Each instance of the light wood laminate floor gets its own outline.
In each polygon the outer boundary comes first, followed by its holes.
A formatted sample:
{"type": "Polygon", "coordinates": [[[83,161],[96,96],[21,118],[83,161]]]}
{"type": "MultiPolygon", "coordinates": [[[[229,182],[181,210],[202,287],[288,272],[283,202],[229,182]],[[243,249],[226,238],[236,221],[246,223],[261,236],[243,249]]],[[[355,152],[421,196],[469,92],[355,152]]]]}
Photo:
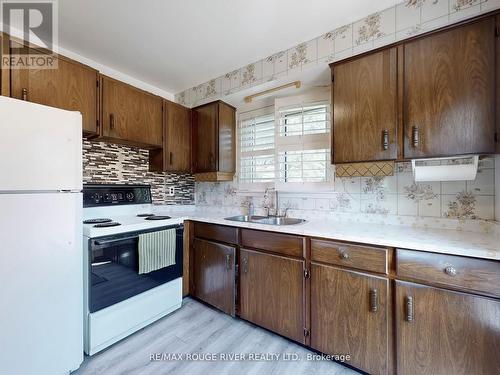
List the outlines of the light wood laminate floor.
{"type": "Polygon", "coordinates": [[[91,357],[86,357],[82,367],[71,375],[120,375],[125,374],[136,375],[181,374],[190,375],[235,374],[239,375],[254,374],[258,375],[273,374],[321,374],[338,375],[357,374],[353,370],[331,361],[309,361],[305,359],[307,355],[312,353],[303,347],[242,320],[233,318],[190,298],[185,298],[181,309],[119,342],[106,350],[91,357]],[[175,361],[151,361],[150,354],[179,353],[185,355],[194,353],[205,354],[230,353],[246,354],[287,353],[296,353],[303,359],[296,361],[194,361],[187,360],[175,361]]]}

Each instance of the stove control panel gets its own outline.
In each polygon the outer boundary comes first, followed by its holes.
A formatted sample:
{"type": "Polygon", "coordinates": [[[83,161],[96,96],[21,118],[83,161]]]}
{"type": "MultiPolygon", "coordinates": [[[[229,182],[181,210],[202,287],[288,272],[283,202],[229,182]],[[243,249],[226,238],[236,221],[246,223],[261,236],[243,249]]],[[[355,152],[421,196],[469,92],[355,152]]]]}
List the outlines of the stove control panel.
{"type": "Polygon", "coordinates": [[[83,188],[83,207],[90,207],[133,204],[148,204],[152,202],[151,193],[151,189],[149,185],[113,185],[109,184],[105,185],[95,184],[85,184],[83,188]]]}

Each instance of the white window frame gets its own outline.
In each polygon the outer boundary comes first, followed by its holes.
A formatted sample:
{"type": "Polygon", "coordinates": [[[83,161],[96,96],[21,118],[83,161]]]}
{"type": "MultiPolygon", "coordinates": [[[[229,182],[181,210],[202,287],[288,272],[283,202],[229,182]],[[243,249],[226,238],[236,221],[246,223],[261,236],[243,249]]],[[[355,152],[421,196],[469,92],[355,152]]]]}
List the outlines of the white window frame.
{"type": "MultiPolygon", "coordinates": [[[[263,182],[241,182],[239,178],[241,170],[241,158],[242,154],[240,141],[241,133],[241,123],[246,120],[261,116],[265,116],[274,114],[274,106],[272,105],[261,108],[244,112],[238,114],[237,131],[237,140],[236,145],[237,159],[236,178],[238,182],[238,186],[240,191],[255,192],[259,192],[265,190],[266,188],[270,188],[274,187],[275,181],[263,182]]],[[[275,148],[273,152],[275,155],[275,148]]]]}
{"type": "MultiPolygon", "coordinates": [[[[330,115],[330,133],[306,135],[307,143],[313,148],[331,150],[332,113],[331,98],[331,86],[312,88],[302,94],[280,98],[276,98],[271,104],[261,108],[246,111],[238,114],[237,139],[237,172],[236,177],[238,184],[239,190],[247,192],[260,192],[268,188],[275,188],[280,191],[297,192],[330,192],[334,190],[334,166],[330,163],[327,168],[328,181],[322,182],[285,182],[279,181],[280,172],[279,167],[279,152],[283,150],[282,146],[286,145],[289,141],[279,136],[279,121],[280,111],[287,108],[299,106],[304,106],[322,103],[328,104],[330,115]],[[275,181],[263,183],[244,183],[239,180],[239,173],[241,169],[240,128],[241,122],[250,118],[271,114],[274,113],[275,123],[275,181]]],[[[297,142],[292,142],[295,144],[286,146],[288,150],[295,149],[302,149],[297,142]]],[[[295,140],[303,136],[294,136],[295,140]]],[[[270,103],[268,99],[267,104],[270,103]]]]}

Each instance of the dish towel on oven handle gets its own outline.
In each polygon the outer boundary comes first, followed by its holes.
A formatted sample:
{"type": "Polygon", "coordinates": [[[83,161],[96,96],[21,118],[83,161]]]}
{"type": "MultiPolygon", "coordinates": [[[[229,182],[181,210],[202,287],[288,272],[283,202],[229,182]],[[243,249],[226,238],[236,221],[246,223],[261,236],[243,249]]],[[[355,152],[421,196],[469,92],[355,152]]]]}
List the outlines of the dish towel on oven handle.
{"type": "Polygon", "coordinates": [[[175,264],[176,246],[176,228],[148,233],[139,235],[138,249],[139,257],[139,274],[145,274],[166,267],[170,266],[175,264]]]}

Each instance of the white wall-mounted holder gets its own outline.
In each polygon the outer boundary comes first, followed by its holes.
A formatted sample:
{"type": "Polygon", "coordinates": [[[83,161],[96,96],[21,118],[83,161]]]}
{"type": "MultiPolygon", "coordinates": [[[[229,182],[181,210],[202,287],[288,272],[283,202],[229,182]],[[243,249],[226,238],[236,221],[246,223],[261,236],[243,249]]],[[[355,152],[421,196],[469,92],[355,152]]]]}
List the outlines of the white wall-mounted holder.
{"type": "Polygon", "coordinates": [[[479,155],[473,155],[471,156],[462,156],[442,158],[422,159],[412,160],[412,168],[415,182],[450,181],[454,181],[475,180],[477,174],[479,155]]]}

